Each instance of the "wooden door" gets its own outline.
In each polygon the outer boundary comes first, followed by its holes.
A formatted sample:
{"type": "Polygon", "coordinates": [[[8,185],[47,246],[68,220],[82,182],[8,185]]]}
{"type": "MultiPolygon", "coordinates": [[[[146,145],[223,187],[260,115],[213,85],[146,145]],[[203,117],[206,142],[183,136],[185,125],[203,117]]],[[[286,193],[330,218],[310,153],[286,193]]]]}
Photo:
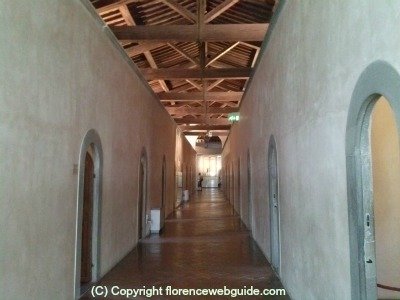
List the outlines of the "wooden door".
{"type": "Polygon", "coordinates": [[[143,222],[144,216],[144,212],[143,214],[144,206],[144,199],[145,193],[144,189],[145,179],[145,175],[143,163],[141,161],[140,165],[139,184],[139,192],[138,211],[138,237],[140,240],[143,236],[143,227],[144,220],[143,222]]]}
{"type": "Polygon", "coordinates": [[[86,153],[85,163],[84,184],[83,210],[82,229],[82,236],[81,259],[81,283],[87,283],[92,281],[92,230],[93,208],[93,196],[94,174],[94,166],[93,161],[89,153],[86,153]]]}

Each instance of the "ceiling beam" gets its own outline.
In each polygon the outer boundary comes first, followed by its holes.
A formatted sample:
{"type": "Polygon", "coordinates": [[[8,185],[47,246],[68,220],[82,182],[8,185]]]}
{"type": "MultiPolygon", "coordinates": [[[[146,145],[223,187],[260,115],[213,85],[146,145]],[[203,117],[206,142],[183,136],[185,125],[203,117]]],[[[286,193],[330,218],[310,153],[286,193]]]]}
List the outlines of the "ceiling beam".
{"type": "Polygon", "coordinates": [[[209,23],[211,21],[216,18],[224,12],[230,8],[238,2],[240,1],[238,0],[225,0],[225,1],[218,5],[213,9],[205,15],[205,23],[209,23]]]}
{"type": "Polygon", "coordinates": [[[178,125],[183,124],[199,124],[218,125],[228,125],[231,123],[225,118],[221,119],[213,118],[202,118],[204,117],[194,118],[187,117],[183,118],[178,118],[174,119],[175,121],[178,125]]]}
{"type": "Polygon", "coordinates": [[[162,46],[166,44],[165,43],[159,42],[148,42],[144,41],[146,42],[141,42],[139,45],[127,48],[125,50],[130,57],[134,57],[135,56],[162,46]]]}
{"type": "Polygon", "coordinates": [[[135,26],[136,24],[136,23],[133,18],[128,9],[127,5],[121,5],[119,8],[120,11],[122,16],[124,19],[127,25],[131,26],[135,26]]]}
{"type": "Polygon", "coordinates": [[[241,43],[239,42],[237,42],[232,45],[224,49],[220,52],[218,53],[212,58],[207,62],[206,67],[210,65],[226,54],[238,45],[241,43]]]}
{"type": "MultiPolygon", "coordinates": [[[[198,40],[199,55],[200,67],[202,74],[204,74],[205,67],[206,61],[206,54],[208,46],[206,41],[200,39],[204,34],[204,26],[205,24],[204,19],[206,11],[206,0],[197,0],[197,17],[198,35],[199,39],[198,40]]],[[[203,75],[202,75],[201,79],[202,83],[201,88],[201,92],[202,106],[204,111],[203,114],[203,118],[207,118],[207,113],[208,103],[205,96],[206,88],[208,82],[205,79],[203,75]]]]}
{"type": "Polygon", "coordinates": [[[192,99],[194,100],[188,99],[176,99],[174,100],[159,100],[162,102],[168,102],[172,101],[181,103],[182,102],[199,102],[197,103],[205,102],[203,103],[207,102],[207,105],[211,105],[213,104],[208,102],[221,103],[233,103],[233,105],[238,105],[234,102],[236,102],[241,100],[239,98],[239,100],[221,99],[205,99],[207,100],[199,99],[192,99]]]}
{"type": "Polygon", "coordinates": [[[251,44],[252,43],[240,42],[241,44],[247,47],[252,48],[257,50],[261,49],[259,48],[261,47],[251,44]]]}
{"type": "Polygon", "coordinates": [[[207,69],[203,70],[197,69],[186,69],[174,68],[154,69],[141,69],[141,71],[144,76],[146,80],[174,79],[197,79],[201,78],[210,79],[220,79],[224,78],[237,79],[246,79],[251,76],[253,68],[241,68],[207,69]]]}
{"type": "Polygon", "coordinates": [[[203,32],[199,34],[198,29],[198,25],[163,25],[147,26],[143,25],[137,26],[110,26],[110,27],[118,39],[122,40],[145,41],[153,40],[154,41],[201,41],[235,41],[262,41],[264,38],[268,27],[268,23],[262,23],[258,24],[221,24],[211,25],[207,24],[203,26],[203,32]]]}
{"type": "Polygon", "coordinates": [[[202,90],[202,86],[191,80],[187,79],[185,81],[187,82],[198,90],[200,91],[202,90]]]}
{"type": "MultiPolygon", "coordinates": [[[[158,69],[158,67],[153,57],[150,52],[151,51],[148,51],[144,52],[146,59],[151,67],[155,69],[158,69]]],[[[165,81],[163,80],[158,80],[158,81],[160,85],[164,91],[164,92],[168,92],[169,90],[169,89],[165,81]]]]}
{"type": "MultiPolygon", "coordinates": [[[[166,110],[171,114],[190,115],[194,115],[201,114],[205,111],[203,107],[165,107],[166,110]]],[[[216,107],[209,107],[208,109],[208,113],[211,114],[226,114],[236,112],[240,110],[236,107],[226,107],[222,108],[216,107]]]]}
{"type": "Polygon", "coordinates": [[[200,66],[200,62],[195,58],[192,57],[186,52],[182,49],[177,46],[170,43],[167,43],[167,45],[173,49],[181,55],[187,59],[194,64],[197,64],[195,65],[200,66]]]}
{"type": "MultiPolygon", "coordinates": [[[[136,23],[128,8],[126,4],[122,4],[119,8],[120,11],[127,25],[134,26],[136,25],[136,23]]],[[[158,67],[150,51],[149,50],[144,52],[144,55],[149,64],[152,68],[157,69],[158,67]]],[[[164,80],[159,80],[159,83],[162,88],[166,93],[170,90],[164,80]]]]}
{"type": "Polygon", "coordinates": [[[111,11],[119,9],[121,5],[127,5],[134,2],[138,2],[141,0],[119,0],[121,1],[116,1],[116,2],[96,9],[99,14],[103,14],[108,12],[111,11]]]}
{"type": "MultiPolygon", "coordinates": [[[[179,93],[173,92],[168,93],[165,92],[157,94],[161,101],[162,100],[203,100],[203,92],[188,92],[184,93],[184,92],[179,93]]],[[[211,101],[209,100],[218,101],[240,101],[243,95],[243,92],[207,92],[205,95],[206,100],[211,101]]]]}
{"type": "Polygon", "coordinates": [[[219,79],[215,81],[207,87],[207,91],[209,91],[220,84],[222,82],[223,82],[224,79],[219,79]]]}
{"type": "Polygon", "coordinates": [[[196,22],[196,18],[195,14],[194,14],[178,3],[177,1],[173,0],[162,0],[163,3],[168,6],[173,10],[175,11],[185,18],[194,23],[196,22]]]}
{"type": "MultiPolygon", "coordinates": [[[[188,131],[184,132],[184,135],[193,136],[197,136],[201,133],[205,133],[208,131],[206,130],[199,130],[195,131],[188,131]]],[[[229,131],[212,131],[212,135],[215,136],[227,136],[229,133],[229,131]]]]}
{"type": "Polygon", "coordinates": [[[232,125],[196,125],[194,126],[183,125],[179,126],[182,131],[186,131],[201,130],[229,130],[231,126],[232,125]]]}

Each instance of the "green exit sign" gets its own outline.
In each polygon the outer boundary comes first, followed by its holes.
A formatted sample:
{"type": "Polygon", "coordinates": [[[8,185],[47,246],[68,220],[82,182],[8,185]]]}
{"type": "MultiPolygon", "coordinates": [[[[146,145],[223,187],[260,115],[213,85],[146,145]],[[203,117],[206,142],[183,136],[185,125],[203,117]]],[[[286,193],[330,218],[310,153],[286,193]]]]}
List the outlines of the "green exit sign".
{"type": "Polygon", "coordinates": [[[228,115],[228,119],[230,123],[234,123],[238,122],[240,118],[239,113],[229,113],[228,115]]]}

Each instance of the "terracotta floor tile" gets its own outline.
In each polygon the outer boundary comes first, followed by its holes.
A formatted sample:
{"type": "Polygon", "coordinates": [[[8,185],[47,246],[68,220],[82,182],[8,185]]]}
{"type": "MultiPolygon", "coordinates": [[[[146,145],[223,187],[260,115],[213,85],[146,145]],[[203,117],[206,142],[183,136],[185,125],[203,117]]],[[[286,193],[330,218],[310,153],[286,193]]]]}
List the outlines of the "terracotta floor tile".
{"type": "MultiPolygon", "coordinates": [[[[222,288],[226,286],[230,288],[252,287],[261,289],[282,288],[282,285],[259,248],[251,237],[246,227],[234,213],[233,208],[218,189],[205,189],[197,194],[189,202],[180,207],[166,220],[164,230],[161,235],[153,235],[141,241],[138,246],[110,271],[98,284],[110,287],[116,285],[123,288],[160,287],[164,287],[170,285],[174,288],[222,288]]],[[[185,296],[166,297],[154,296],[150,299],[227,299],[231,297],[213,296],[208,297],[202,296],[193,297],[185,296]]],[[[274,297],[257,297],[261,299],[290,299],[286,296],[274,297]]],[[[235,299],[258,299],[255,296],[251,297],[239,296],[235,299]]],[[[88,299],[91,297],[88,292],[82,299],[88,299]]],[[[135,299],[148,299],[143,296],[135,299]]],[[[122,297],[114,299],[127,299],[122,297]]]]}

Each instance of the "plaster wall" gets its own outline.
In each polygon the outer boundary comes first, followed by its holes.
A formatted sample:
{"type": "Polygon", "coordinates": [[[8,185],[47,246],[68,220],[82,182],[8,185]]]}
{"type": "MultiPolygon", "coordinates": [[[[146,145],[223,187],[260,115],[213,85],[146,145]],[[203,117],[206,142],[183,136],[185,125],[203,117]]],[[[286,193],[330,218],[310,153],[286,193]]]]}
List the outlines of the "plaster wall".
{"type": "MultiPolygon", "coordinates": [[[[375,227],[376,255],[377,282],[381,284],[396,287],[400,281],[400,237],[398,233],[400,226],[400,220],[398,217],[400,214],[400,160],[399,137],[395,117],[388,101],[382,97],[375,105],[371,120],[371,141],[373,184],[374,211],[375,227]]],[[[399,297],[399,293],[378,288],[378,299],[394,299],[399,297]]]]}
{"type": "MultiPolygon", "coordinates": [[[[274,135],[277,145],[279,181],[281,259],[280,278],[293,299],[351,299],[348,211],[347,203],[345,142],[347,118],[351,97],[359,76],[368,65],[377,60],[384,60],[400,72],[400,59],[398,52],[400,45],[400,37],[394,29],[400,21],[400,3],[396,1],[317,1],[305,0],[301,1],[280,1],[284,5],[271,34],[268,43],[240,108],[240,122],[234,125],[223,150],[224,166],[241,161],[241,176],[246,175],[247,163],[246,156],[249,148],[252,163],[251,167],[254,220],[253,236],[266,256],[270,259],[269,211],[267,161],[268,143],[270,136],[274,135]]],[[[247,190],[247,180],[241,180],[243,190],[247,190]]],[[[243,213],[242,217],[245,221],[247,216],[243,213]]],[[[246,196],[241,201],[248,201],[246,196]]]]}
{"type": "MultiPolygon", "coordinates": [[[[174,169],[177,154],[182,162],[189,157],[175,151],[176,125],[110,40],[100,24],[79,0],[6,1],[0,0],[0,171],[0,281],[0,296],[5,299],[73,299],[76,207],[77,203],[77,166],[82,139],[90,129],[96,130],[101,140],[104,155],[101,223],[100,234],[100,268],[102,276],[109,270],[137,244],[137,210],[139,163],[142,150],[146,149],[148,165],[148,176],[149,208],[161,206],[161,171],[164,154],[167,166],[167,213],[171,213],[175,196],[175,182],[174,169]]],[[[191,147],[184,141],[184,147],[191,147]]]]}

